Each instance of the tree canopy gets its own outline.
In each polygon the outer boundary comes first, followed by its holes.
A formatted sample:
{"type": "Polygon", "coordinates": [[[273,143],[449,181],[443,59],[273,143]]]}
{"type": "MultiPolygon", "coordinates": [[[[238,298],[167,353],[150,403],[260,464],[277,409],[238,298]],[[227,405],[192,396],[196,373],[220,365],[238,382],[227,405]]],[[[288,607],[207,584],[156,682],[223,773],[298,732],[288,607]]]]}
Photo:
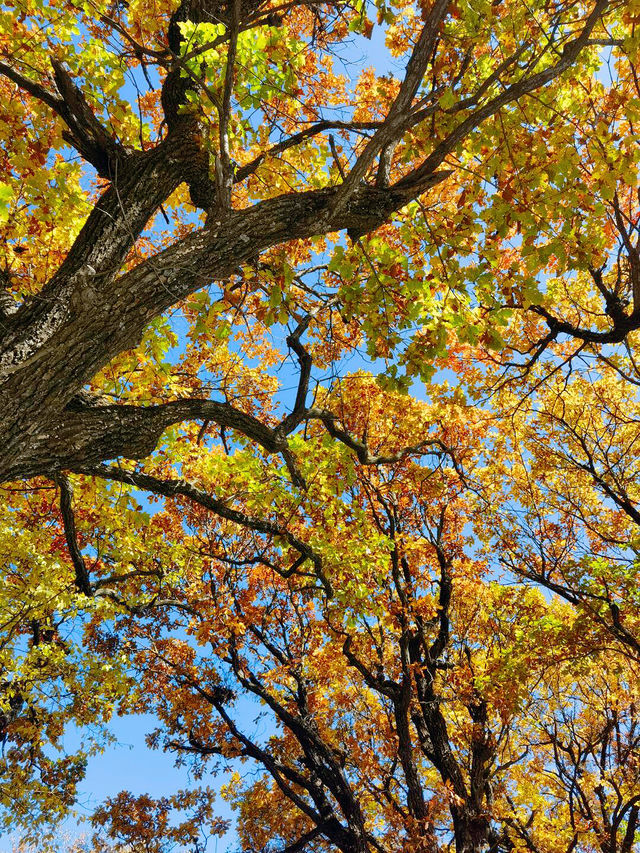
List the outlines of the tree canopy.
{"type": "Polygon", "coordinates": [[[640,849],[640,148],[640,2],[636,0],[15,0],[0,10],[0,475],[3,512],[0,530],[0,823],[37,845],[73,807],[86,765],[114,714],[153,713],[158,723],[148,742],[193,769],[194,786],[159,798],[124,790],[95,811],[89,851],[121,853],[200,853],[228,828],[216,810],[216,797],[229,801],[237,815],[237,848],[248,853],[637,853],[640,849]],[[71,726],[82,735],[76,752],[63,748],[71,726]]]}

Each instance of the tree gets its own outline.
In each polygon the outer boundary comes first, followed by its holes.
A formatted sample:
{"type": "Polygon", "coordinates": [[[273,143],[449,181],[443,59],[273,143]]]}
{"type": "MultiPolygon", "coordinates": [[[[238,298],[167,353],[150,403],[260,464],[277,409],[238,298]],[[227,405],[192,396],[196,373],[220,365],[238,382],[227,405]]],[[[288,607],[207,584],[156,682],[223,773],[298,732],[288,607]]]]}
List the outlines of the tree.
{"type": "MultiPolygon", "coordinates": [[[[151,742],[193,762],[197,775],[222,766],[236,773],[223,794],[237,807],[242,848],[269,851],[500,851],[633,853],[639,827],[637,525],[640,519],[636,466],[640,253],[638,195],[638,9],[632,2],[346,3],[213,2],[41,4],[27,0],[2,13],[0,83],[3,98],[1,328],[0,474],[7,506],[0,539],[4,560],[1,728],[4,820],[37,831],[70,808],[87,758],[110,715],[152,708],[160,721],[151,742]],[[398,78],[364,67],[354,81],[339,72],[378,28],[403,71],[398,78]],[[72,720],[88,733],[82,751],[64,756],[61,735],[72,720]],[[241,711],[246,695],[264,708],[266,729],[252,731],[241,711]]],[[[201,824],[220,832],[206,788],[153,800],[124,792],[96,813],[96,849],[199,849],[201,824]],[[168,812],[182,806],[195,814],[176,827],[168,812]]]]}

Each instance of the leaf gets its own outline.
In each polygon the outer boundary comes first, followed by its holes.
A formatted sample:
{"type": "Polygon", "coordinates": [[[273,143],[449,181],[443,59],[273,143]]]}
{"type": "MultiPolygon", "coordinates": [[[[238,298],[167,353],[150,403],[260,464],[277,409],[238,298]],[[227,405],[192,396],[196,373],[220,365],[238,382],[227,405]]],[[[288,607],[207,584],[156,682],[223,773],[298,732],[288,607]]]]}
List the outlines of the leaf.
{"type": "Polygon", "coordinates": [[[13,188],[8,184],[0,183],[0,224],[7,222],[11,208],[11,204],[13,197],[13,188]]]}

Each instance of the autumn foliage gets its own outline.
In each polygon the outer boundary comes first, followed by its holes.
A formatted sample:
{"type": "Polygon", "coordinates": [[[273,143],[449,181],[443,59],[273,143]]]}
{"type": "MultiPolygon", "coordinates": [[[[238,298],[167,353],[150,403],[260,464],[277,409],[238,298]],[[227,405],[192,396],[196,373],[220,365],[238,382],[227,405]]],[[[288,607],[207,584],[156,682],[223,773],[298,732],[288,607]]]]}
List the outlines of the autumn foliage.
{"type": "Polygon", "coordinates": [[[113,715],[153,713],[149,744],[192,768],[193,787],[160,797],[124,790],[95,811],[91,839],[65,848],[103,853],[202,853],[225,844],[248,853],[637,853],[640,849],[640,91],[640,5],[637,0],[373,0],[153,0],[17,0],[0,10],[0,475],[3,512],[0,528],[0,823],[40,850],[55,848],[55,827],[74,807],[88,760],[96,761],[113,715]],[[235,809],[234,841],[218,811],[221,797],[235,809]],[[70,728],[83,739],[75,752],[63,748],[70,728]]]}

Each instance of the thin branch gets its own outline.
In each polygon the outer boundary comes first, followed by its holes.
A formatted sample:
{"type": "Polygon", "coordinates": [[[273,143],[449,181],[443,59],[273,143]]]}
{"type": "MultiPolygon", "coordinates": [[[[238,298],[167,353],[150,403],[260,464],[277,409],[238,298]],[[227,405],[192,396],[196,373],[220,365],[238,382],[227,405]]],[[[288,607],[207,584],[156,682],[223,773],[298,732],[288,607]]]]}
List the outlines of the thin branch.
{"type": "Polygon", "coordinates": [[[556,64],[536,73],[531,76],[506,87],[504,91],[475,111],[465,119],[446,137],[436,147],[423,163],[399,181],[394,187],[410,185],[431,173],[441,164],[446,156],[473,130],[504,106],[545,85],[570,68],[580,52],[587,44],[593,30],[609,4],[611,0],[597,0],[583,27],[581,35],[564,45],[560,59],[556,64]]]}
{"type": "Polygon", "coordinates": [[[220,151],[216,161],[216,174],[219,206],[224,209],[231,207],[231,192],[233,184],[233,172],[230,155],[228,130],[231,110],[231,100],[233,89],[239,29],[240,5],[240,0],[231,0],[229,4],[231,8],[231,18],[228,30],[229,40],[221,109],[219,111],[219,135],[220,151]]]}
{"type": "Polygon", "coordinates": [[[344,208],[351,196],[365,177],[379,152],[401,135],[405,128],[413,100],[426,72],[433,49],[439,36],[440,25],[448,9],[449,0],[436,0],[431,9],[407,64],[405,76],[395,99],[384,122],[365,147],[342,185],[334,202],[333,213],[339,213],[344,208]]]}
{"type": "Polygon", "coordinates": [[[128,471],[102,464],[78,469],[76,473],[112,480],[134,486],[156,494],[171,498],[183,497],[219,516],[249,530],[282,539],[313,564],[316,576],[330,598],[333,594],[333,589],[323,570],[321,557],[307,544],[281,525],[263,518],[256,517],[229,506],[226,502],[214,497],[184,480],[165,480],[142,472],[128,471]]]}
{"type": "Polygon", "coordinates": [[[234,179],[236,183],[243,181],[259,167],[264,160],[271,158],[299,144],[304,141],[328,130],[339,129],[355,132],[378,129],[382,123],[377,121],[367,122],[328,121],[318,122],[286,138],[260,154],[247,164],[237,169],[234,179]]]}
{"type": "Polygon", "coordinates": [[[410,455],[423,454],[429,452],[453,455],[453,451],[439,439],[430,439],[413,446],[408,446],[392,454],[372,454],[367,444],[351,435],[343,428],[338,425],[339,418],[330,411],[315,408],[311,408],[306,411],[305,418],[309,420],[320,420],[332,437],[342,442],[356,453],[359,461],[362,465],[385,465],[397,463],[410,455]]]}

